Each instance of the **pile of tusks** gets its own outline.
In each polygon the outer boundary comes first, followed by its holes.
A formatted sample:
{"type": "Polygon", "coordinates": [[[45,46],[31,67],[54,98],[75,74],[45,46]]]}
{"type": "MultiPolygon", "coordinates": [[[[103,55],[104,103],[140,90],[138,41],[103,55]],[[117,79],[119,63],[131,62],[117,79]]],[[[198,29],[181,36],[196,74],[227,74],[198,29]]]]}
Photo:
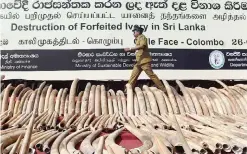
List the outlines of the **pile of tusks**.
{"type": "Polygon", "coordinates": [[[154,87],[149,87],[145,85],[141,88],[137,87],[133,89],[128,83],[126,86],[127,94],[120,90],[115,91],[111,89],[107,90],[104,85],[93,85],[88,82],[83,92],[76,92],[79,79],[75,79],[72,83],[70,88],[54,89],[52,85],[47,85],[46,82],[42,82],[37,89],[32,89],[21,84],[15,87],[9,84],[3,89],[1,89],[0,122],[1,135],[0,146],[1,154],[31,154],[35,153],[35,149],[46,153],[55,154],[169,154],[174,153],[181,154],[185,153],[187,154],[198,153],[205,154],[224,153],[247,154],[247,85],[239,84],[233,86],[229,86],[218,80],[215,81],[223,87],[219,89],[212,87],[208,89],[200,87],[190,88],[184,86],[178,79],[176,82],[181,92],[181,94],[165,80],[163,82],[167,91],[164,92],[154,87]],[[142,146],[132,149],[127,149],[116,143],[116,139],[123,131],[127,131],[131,133],[135,136],[142,142],[142,146]],[[75,147],[79,144],[79,148],[75,147]]]}

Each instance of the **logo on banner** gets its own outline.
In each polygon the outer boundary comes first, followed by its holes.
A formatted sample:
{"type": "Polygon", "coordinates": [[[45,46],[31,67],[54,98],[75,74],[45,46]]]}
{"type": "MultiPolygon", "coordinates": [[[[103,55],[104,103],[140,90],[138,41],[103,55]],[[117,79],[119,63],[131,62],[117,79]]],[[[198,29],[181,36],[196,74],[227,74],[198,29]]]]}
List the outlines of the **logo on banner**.
{"type": "Polygon", "coordinates": [[[82,52],[79,52],[77,55],[79,58],[83,56],[82,52]]]}
{"type": "Polygon", "coordinates": [[[219,69],[223,67],[225,62],[225,58],[224,54],[220,51],[219,50],[215,50],[211,52],[209,56],[209,62],[212,68],[213,67],[215,69],[219,69]]]}

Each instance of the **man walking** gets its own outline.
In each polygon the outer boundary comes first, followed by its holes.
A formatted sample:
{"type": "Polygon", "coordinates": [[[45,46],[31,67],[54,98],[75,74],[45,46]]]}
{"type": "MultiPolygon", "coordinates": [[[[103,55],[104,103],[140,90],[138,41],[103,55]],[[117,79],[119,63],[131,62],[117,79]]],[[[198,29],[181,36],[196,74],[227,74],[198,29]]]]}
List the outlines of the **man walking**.
{"type": "Polygon", "coordinates": [[[149,53],[148,51],[148,47],[147,38],[142,34],[144,29],[140,27],[137,25],[135,25],[133,30],[132,30],[134,34],[136,47],[130,48],[125,48],[124,51],[129,52],[136,52],[136,64],[135,64],[130,78],[128,82],[134,89],[137,80],[142,71],[144,71],[155,84],[159,89],[165,92],[166,92],[166,89],[155,73],[153,71],[151,65],[152,58],[149,53]]]}

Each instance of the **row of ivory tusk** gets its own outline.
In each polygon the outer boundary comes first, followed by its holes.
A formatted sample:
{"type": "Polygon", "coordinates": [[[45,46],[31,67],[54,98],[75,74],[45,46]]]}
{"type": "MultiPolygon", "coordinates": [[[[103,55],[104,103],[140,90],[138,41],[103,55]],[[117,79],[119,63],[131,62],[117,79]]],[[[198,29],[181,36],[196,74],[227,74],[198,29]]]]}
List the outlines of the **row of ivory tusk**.
{"type": "MultiPolygon", "coordinates": [[[[35,149],[48,154],[99,154],[133,154],[152,153],[156,154],[171,153],[200,153],[227,153],[229,152],[243,154],[247,153],[247,121],[244,116],[232,115],[232,116],[216,114],[213,116],[201,116],[193,114],[179,115],[168,114],[158,115],[152,112],[137,116],[124,116],[121,112],[111,115],[103,115],[96,117],[94,113],[87,113],[83,115],[70,116],[57,121],[56,111],[50,116],[46,110],[43,115],[37,116],[32,120],[33,112],[29,114],[22,114],[10,118],[1,124],[1,139],[0,143],[3,154],[17,154],[35,153],[35,149]],[[131,133],[141,141],[142,145],[132,149],[127,149],[115,142],[116,138],[126,131],[131,133]]],[[[1,115],[1,122],[4,120],[3,115],[1,115]]]]}
{"type": "MultiPolygon", "coordinates": [[[[226,86],[223,82],[216,80],[223,88],[210,87],[209,89],[198,87],[193,88],[185,87],[178,79],[176,82],[180,89],[181,94],[172,87],[167,81],[163,80],[163,82],[166,88],[167,92],[165,93],[155,87],[149,87],[145,85],[142,88],[136,87],[133,90],[129,84],[126,85],[127,95],[123,91],[119,90],[115,91],[111,89],[107,90],[104,85],[93,85],[88,82],[84,90],[85,91],[76,92],[79,80],[75,79],[72,83],[70,88],[55,89],[50,85],[44,85],[38,97],[38,115],[42,114],[47,108],[49,113],[57,112],[59,116],[66,116],[70,114],[75,114],[83,115],[84,113],[93,112],[97,116],[107,114],[111,115],[115,113],[120,112],[127,116],[140,115],[145,114],[146,111],[155,113],[160,115],[163,114],[181,114],[183,115],[187,113],[200,115],[211,116],[217,113],[227,115],[247,115],[247,85],[239,84],[232,86],[226,86]]],[[[24,84],[20,84],[15,87],[9,84],[1,93],[0,113],[4,113],[6,110],[11,111],[14,115],[22,113],[31,113],[35,104],[33,102],[37,97],[38,88],[33,90],[29,87],[24,87],[24,84]]]]}

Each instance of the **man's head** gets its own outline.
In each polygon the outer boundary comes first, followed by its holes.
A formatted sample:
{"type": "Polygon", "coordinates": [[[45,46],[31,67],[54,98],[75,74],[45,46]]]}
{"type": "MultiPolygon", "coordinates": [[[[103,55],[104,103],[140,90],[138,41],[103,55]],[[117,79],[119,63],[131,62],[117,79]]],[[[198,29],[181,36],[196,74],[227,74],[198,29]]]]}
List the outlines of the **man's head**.
{"type": "Polygon", "coordinates": [[[137,37],[143,33],[144,29],[138,26],[139,25],[134,25],[134,29],[131,31],[134,33],[134,37],[137,37]]]}

